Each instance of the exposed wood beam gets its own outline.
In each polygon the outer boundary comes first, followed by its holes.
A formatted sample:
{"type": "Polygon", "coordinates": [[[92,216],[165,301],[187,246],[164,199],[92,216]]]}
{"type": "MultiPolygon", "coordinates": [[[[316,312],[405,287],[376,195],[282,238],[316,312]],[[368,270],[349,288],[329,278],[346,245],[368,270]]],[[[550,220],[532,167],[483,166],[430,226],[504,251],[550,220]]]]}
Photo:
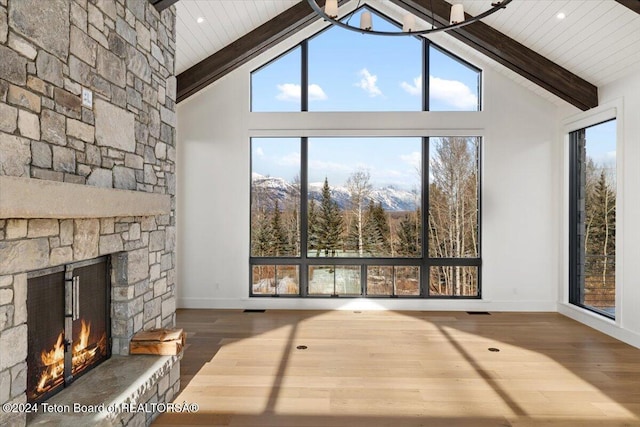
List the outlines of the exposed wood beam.
{"type": "MultiPolygon", "coordinates": [[[[306,1],[301,1],[269,21],[188,69],[177,76],[177,101],[180,102],[225,75],[316,21],[319,17],[311,8],[306,1]]],[[[340,0],[339,4],[341,5],[351,0],[340,0]]],[[[317,4],[324,6],[324,0],[319,0],[317,4]]]]}
{"type": "MultiPolygon", "coordinates": [[[[452,36],[522,76],[584,111],[594,107],[598,105],[597,87],[509,37],[480,21],[448,32],[452,36]]],[[[395,3],[422,19],[431,22],[432,11],[429,6],[433,5],[433,17],[437,25],[448,25],[451,5],[443,0],[391,0],[395,3]]]]}
{"type": "Polygon", "coordinates": [[[161,12],[165,9],[178,2],[180,0],[149,0],[150,3],[155,7],[158,12],[161,12]]]}
{"type": "Polygon", "coordinates": [[[625,6],[635,12],[639,14],[640,14],[640,0],[615,0],[619,3],[625,6]]]}

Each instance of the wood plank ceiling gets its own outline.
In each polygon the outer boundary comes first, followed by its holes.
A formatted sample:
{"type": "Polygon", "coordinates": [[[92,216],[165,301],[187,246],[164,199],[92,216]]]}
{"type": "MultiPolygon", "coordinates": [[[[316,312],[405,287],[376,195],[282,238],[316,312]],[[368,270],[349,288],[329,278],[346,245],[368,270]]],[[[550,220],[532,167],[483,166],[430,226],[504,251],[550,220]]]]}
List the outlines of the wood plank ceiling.
{"type": "MultiPolygon", "coordinates": [[[[597,89],[590,82],[598,86],[612,81],[624,75],[640,71],[640,15],[633,13],[636,0],[592,0],[545,0],[529,1],[515,0],[508,8],[484,20],[459,30],[454,36],[568,102],[584,110],[597,105],[597,89]],[[555,16],[562,11],[567,17],[561,21],[555,16]]],[[[233,0],[200,1],[183,0],[178,3],[177,45],[178,101],[184,99],[221,76],[267,49],[314,20],[306,1],[286,0],[237,1],[233,0]],[[195,22],[202,17],[202,27],[195,22]]],[[[429,6],[433,3],[436,20],[447,20],[449,4],[443,0],[391,0],[421,17],[430,16],[429,6]]],[[[462,0],[471,16],[480,13],[490,7],[491,0],[462,0]]]]}

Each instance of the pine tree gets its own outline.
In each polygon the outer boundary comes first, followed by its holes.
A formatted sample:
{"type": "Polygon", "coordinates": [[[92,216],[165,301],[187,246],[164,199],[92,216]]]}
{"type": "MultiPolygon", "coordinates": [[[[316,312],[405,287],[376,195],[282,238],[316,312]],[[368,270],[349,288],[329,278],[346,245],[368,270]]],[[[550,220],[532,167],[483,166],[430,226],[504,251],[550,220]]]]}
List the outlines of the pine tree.
{"type": "Polygon", "coordinates": [[[318,213],[318,237],[319,249],[324,251],[326,256],[332,255],[334,257],[338,249],[344,226],[343,219],[339,208],[336,202],[332,199],[327,177],[325,179],[322,190],[321,197],[320,209],[318,213]]]}
{"type": "Polygon", "coordinates": [[[364,222],[364,240],[364,249],[369,253],[375,256],[390,256],[391,251],[390,238],[390,227],[388,222],[386,213],[382,207],[381,203],[376,204],[371,201],[366,212],[364,222]]]}
{"type": "Polygon", "coordinates": [[[273,234],[272,239],[273,244],[272,251],[272,255],[277,256],[283,256],[288,254],[287,236],[283,226],[281,218],[281,214],[277,198],[275,201],[273,214],[271,220],[271,230],[273,234]]]}
{"type": "Polygon", "coordinates": [[[421,236],[420,215],[420,211],[418,208],[415,213],[406,215],[400,222],[398,232],[398,254],[402,256],[411,257],[420,256],[421,250],[421,236]]]}
{"type": "Polygon", "coordinates": [[[274,244],[272,224],[269,220],[266,210],[264,208],[255,211],[253,224],[251,236],[252,238],[252,256],[260,257],[273,255],[274,244]]]}

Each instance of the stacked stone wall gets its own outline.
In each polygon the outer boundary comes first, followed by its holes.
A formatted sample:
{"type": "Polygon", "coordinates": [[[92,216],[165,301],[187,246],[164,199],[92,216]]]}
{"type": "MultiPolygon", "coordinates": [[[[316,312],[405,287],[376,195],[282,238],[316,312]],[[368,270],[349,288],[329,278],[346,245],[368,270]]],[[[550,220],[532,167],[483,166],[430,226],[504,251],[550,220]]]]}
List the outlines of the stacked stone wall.
{"type": "MultiPolygon", "coordinates": [[[[176,81],[174,74],[175,40],[175,7],[159,13],[145,0],[0,0],[0,175],[132,191],[165,194],[171,198],[171,211],[163,215],[86,218],[0,218],[0,402],[26,402],[27,300],[27,272],[110,254],[113,262],[112,288],[113,354],[127,354],[129,338],[142,328],[174,326],[175,322],[175,115],[176,81]],[[93,93],[93,107],[84,106],[81,98],[83,87],[93,93]]],[[[23,424],[25,417],[0,412],[0,425],[23,424]]]]}

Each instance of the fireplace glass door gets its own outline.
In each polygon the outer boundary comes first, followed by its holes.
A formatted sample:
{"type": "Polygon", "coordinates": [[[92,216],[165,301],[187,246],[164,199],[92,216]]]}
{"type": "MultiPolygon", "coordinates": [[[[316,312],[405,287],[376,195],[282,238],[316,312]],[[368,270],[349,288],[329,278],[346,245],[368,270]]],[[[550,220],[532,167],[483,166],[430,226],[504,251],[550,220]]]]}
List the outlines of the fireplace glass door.
{"type": "Polygon", "coordinates": [[[107,257],[73,264],[28,274],[27,301],[28,350],[27,365],[27,397],[30,402],[43,401],[110,356],[110,283],[107,257]]]}

